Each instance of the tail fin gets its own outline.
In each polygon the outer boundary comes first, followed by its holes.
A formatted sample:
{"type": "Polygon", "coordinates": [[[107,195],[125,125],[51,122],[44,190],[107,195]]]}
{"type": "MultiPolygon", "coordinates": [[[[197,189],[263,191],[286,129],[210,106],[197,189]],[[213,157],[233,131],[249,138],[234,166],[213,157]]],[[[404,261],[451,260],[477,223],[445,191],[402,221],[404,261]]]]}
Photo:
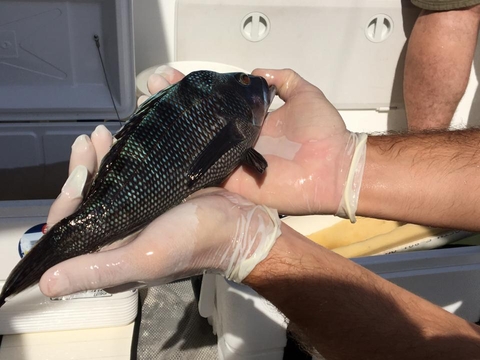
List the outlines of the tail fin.
{"type": "Polygon", "coordinates": [[[58,257],[55,256],[56,248],[55,244],[61,243],[65,227],[57,223],[47,234],[45,234],[38,242],[14,268],[7,279],[0,294],[0,307],[3,306],[7,297],[15,295],[24,290],[38,283],[42,275],[51,267],[58,263],[58,257]]]}

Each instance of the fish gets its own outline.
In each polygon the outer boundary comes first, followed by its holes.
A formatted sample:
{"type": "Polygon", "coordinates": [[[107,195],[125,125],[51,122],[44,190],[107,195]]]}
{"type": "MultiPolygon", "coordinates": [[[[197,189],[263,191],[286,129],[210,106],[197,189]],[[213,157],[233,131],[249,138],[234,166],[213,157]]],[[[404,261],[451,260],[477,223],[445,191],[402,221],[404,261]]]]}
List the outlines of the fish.
{"type": "Polygon", "coordinates": [[[42,275],[51,267],[70,258],[97,251],[143,229],[156,218],[168,210],[181,203],[193,193],[203,188],[221,185],[239,165],[249,166],[263,174],[268,166],[264,157],[253,148],[256,142],[276,91],[264,78],[243,73],[218,73],[210,71],[195,71],[186,76],[179,82],[152,96],[144,102],[114,136],[116,141],[102,161],[98,171],[80,206],[74,213],[55,224],[20,261],[10,273],[0,294],[0,307],[5,304],[6,299],[38,283],[42,275]]]}

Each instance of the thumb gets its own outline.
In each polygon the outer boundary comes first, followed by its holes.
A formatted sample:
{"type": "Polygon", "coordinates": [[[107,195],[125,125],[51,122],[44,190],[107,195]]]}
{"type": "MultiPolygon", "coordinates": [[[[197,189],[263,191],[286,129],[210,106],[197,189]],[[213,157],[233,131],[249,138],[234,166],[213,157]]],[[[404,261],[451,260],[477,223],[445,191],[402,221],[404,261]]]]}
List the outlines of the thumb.
{"type": "Polygon", "coordinates": [[[290,69],[277,70],[267,69],[255,69],[251,74],[264,77],[267,81],[269,85],[275,85],[277,88],[277,95],[286,102],[291,97],[298,94],[299,92],[320,91],[319,89],[304,79],[297,73],[290,69]]]}

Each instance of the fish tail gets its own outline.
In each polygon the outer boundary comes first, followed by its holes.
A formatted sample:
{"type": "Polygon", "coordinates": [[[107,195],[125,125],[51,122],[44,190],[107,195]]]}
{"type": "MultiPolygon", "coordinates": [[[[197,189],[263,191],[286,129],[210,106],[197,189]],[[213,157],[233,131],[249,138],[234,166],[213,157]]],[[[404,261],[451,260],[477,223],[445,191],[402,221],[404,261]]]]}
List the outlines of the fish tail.
{"type": "Polygon", "coordinates": [[[0,294],[0,307],[4,305],[7,298],[17,294],[38,283],[43,274],[51,267],[58,263],[58,257],[55,256],[56,249],[56,245],[62,243],[63,237],[66,227],[65,225],[56,224],[47,234],[46,233],[15,267],[11,272],[4,285],[0,294]]]}

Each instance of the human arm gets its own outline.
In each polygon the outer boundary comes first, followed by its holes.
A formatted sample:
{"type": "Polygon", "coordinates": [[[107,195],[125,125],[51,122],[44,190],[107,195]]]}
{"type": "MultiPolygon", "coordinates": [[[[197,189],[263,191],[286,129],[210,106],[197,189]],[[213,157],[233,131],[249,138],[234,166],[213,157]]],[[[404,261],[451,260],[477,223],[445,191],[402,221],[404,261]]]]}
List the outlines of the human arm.
{"type": "MultiPolygon", "coordinates": [[[[465,129],[465,130],[368,136],[363,177],[357,180],[357,185],[361,184],[356,214],[448,228],[455,228],[476,231],[480,230],[480,208],[478,204],[480,200],[480,129],[465,129]]],[[[259,141],[261,146],[263,137],[271,136],[283,139],[276,145],[278,149],[266,148],[272,176],[259,185],[243,169],[239,169],[225,185],[227,189],[237,192],[253,200],[291,212],[295,205],[307,198],[313,206],[301,210],[311,213],[335,213],[335,206],[339,201],[339,195],[329,196],[329,194],[345,194],[345,167],[353,166],[362,167],[363,163],[351,164],[352,156],[341,156],[347,153],[337,149],[348,149],[346,134],[350,134],[338,113],[318,89],[290,70],[255,70],[255,74],[265,76],[270,83],[277,86],[280,96],[286,100],[286,106],[275,111],[268,117],[259,141]],[[289,162],[274,152],[283,151],[290,144],[284,138],[302,143],[300,149],[289,162]],[[280,189],[292,189],[291,194],[297,197],[297,201],[287,198],[280,189]],[[307,141],[303,138],[306,134],[311,137],[307,141]],[[280,121],[281,127],[275,126],[280,121]]]]}
{"type": "Polygon", "coordinates": [[[294,329],[301,332],[300,340],[306,342],[307,347],[313,347],[328,360],[343,359],[423,359],[477,359],[480,349],[480,328],[389,282],[360,266],[310,241],[282,223],[282,233],[266,259],[254,269],[244,282],[270,301],[295,325],[294,329]]]}
{"type": "Polygon", "coordinates": [[[479,150],[480,138],[480,129],[465,129],[465,130],[416,133],[393,135],[370,136],[367,145],[367,154],[357,214],[367,216],[392,219],[446,228],[456,228],[476,231],[480,230],[480,154],[479,150]]]}

